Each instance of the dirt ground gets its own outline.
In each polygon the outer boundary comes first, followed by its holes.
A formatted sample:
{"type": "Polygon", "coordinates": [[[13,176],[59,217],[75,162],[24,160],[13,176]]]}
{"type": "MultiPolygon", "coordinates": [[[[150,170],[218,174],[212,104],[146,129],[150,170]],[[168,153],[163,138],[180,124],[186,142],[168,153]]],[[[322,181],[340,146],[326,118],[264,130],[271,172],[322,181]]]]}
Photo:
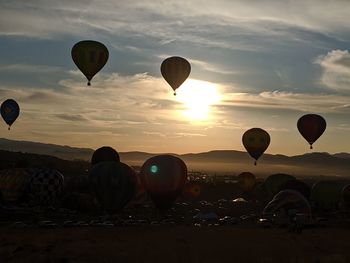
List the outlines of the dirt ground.
{"type": "Polygon", "coordinates": [[[270,228],[225,226],[198,227],[190,226],[155,226],[133,227],[106,227],[66,228],[60,227],[51,229],[34,227],[22,228],[16,228],[4,225],[0,229],[0,262],[155,262],[167,262],[171,263],[186,262],[350,262],[350,228],[314,228],[306,229],[300,234],[288,232],[286,228],[270,228]]]}

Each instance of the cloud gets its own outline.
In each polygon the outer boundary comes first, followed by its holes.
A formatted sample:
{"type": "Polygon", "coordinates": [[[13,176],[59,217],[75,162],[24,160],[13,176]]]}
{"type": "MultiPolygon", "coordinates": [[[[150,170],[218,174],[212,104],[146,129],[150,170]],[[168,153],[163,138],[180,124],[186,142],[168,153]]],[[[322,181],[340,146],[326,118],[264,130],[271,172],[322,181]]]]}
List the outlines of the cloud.
{"type": "Polygon", "coordinates": [[[244,107],[258,109],[278,109],[291,110],[305,112],[318,112],[349,113],[349,96],[344,96],[336,94],[309,94],[280,91],[266,91],[258,94],[246,93],[230,93],[226,94],[226,98],[221,105],[216,106],[220,108],[233,108],[244,107]]]}
{"type": "Polygon", "coordinates": [[[39,65],[21,64],[13,64],[9,65],[1,65],[0,67],[0,71],[8,71],[17,72],[36,73],[56,73],[64,70],[63,69],[63,68],[45,65],[39,65]]]}
{"type": "Polygon", "coordinates": [[[324,55],[319,56],[314,62],[318,64],[323,68],[323,73],[321,77],[321,84],[322,84],[331,89],[336,91],[343,92],[350,94],[350,55],[348,50],[333,50],[324,55]]]}

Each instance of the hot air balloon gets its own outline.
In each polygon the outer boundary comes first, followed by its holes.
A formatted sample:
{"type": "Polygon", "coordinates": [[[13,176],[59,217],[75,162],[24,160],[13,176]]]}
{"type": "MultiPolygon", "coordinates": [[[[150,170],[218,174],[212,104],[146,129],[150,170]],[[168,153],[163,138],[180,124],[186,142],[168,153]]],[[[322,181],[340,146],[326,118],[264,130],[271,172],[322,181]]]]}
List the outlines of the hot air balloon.
{"type": "Polygon", "coordinates": [[[299,119],[297,123],[297,127],[300,133],[304,138],[310,145],[310,149],[313,149],[312,144],[322,135],[326,128],[326,123],[325,119],[321,116],[316,114],[308,114],[304,115],[300,118],[299,119]]]}
{"type": "Polygon", "coordinates": [[[282,185],[288,181],[295,180],[297,179],[294,176],[286,174],[282,174],[280,173],[278,174],[273,174],[267,177],[264,182],[263,185],[263,187],[269,196],[270,199],[280,191],[280,189],[281,185],[282,185]]]}
{"type": "Polygon", "coordinates": [[[58,171],[54,169],[46,168],[44,169],[40,169],[32,175],[30,182],[30,194],[32,199],[34,203],[39,205],[46,206],[54,205],[58,200],[63,190],[64,184],[64,178],[62,174],[58,171]]]}
{"type": "Polygon", "coordinates": [[[151,158],[146,161],[143,165],[141,169],[140,177],[143,184],[146,190],[158,209],[163,210],[169,209],[171,207],[178,196],[182,191],[186,182],[187,176],[187,169],[186,165],[180,158],[170,155],[159,155],[151,158]]]}
{"type": "Polygon", "coordinates": [[[108,50],[105,45],[99,42],[91,40],[86,40],[78,42],[74,45],[71,51],[71,55],[74,62],[81,72],[85,75],[88,80],[87,85],[91,85],[90,81],[104,66],[108,60],[109,54],[108,50]]]}
{"type": "Polygon", "coordinates": [[[1,115],[5,122],[9,125],[8,130],[10,130],[10,127],[15,121],[18,117],[20,112],[20,110],[19,106],[15,100],[11,99],[6,99],[1,105],[1,115]]]}
{"type": "Polygon", "coordinates": [[[238,175],[238,183],[241,188],[244,192],[251,192],[254,188],[256,181],[255,175],[249,172],[243,172],[238,175]]]}
{"type": "Polygon", "coordinates": [[[279,188],[279,191],[288,190],[293,190],[298,192],[302,194],[308,201],[309,197],[310,199],[311,187],[304,182],[300,180],[296,180],[292,179],[294,180],[289,180],[281,184],[279,188]]]}
{"type": "Polygon", "coordinates": [[[344,180],[329,180],[325,181],[321,181],[316,183],[312,186],[311,191],[310,199],[314,207],[318,210],[328,212],[337,210],[342,197],[342,191],[345,186],[350,183],[348,181],[344,180]]]}
{"type": "Polygon", "coordinates": [[[309,203],[302,194],[296,191],[292,190],[283,190],[276,194],[270,202],[266,206],[263,211],[263,216],[267,217],[271,216],[276,213],[280,212],[284,212],[287,217],[291,215],[295,216],[296,214],[303,215],[309,219],[311,219],[311,208],[309,203]]]}
{"type": "Polygon", "coordinates": [[[104,209],[104,210],[110,214],[114,214],[126,206],[130,200],[134,197],[136,189],[135,172],[132,168],[121,162],[109,161],[107,162],[100,162],[93,166],[90,172],[89,177],[95,191],[96,197],[99,203],[104,209]]]}
{"type": "Polygon", "coordinates": [[[265,151],[268,147],[270,143],[270,137],[268,133],[264,130],[260,128],[254,128],[247,130],[243,135],[242,140],[243,144],[250,156],[256,160],[255,164],[256,166],[256,162],[259,158],[265,151]]]}
{"type": "Polygon", "coordinates": [[[25,169],[19,168],[14,168],[10,169],[7,169],[0,171],[0,190],[2,194],[2,197],[5,202],[17,202],[28,192],[31,176],[25,169]]]}
{"type": "Polygon", "coordinates": [[[91,159],[91,164],[94,165],[100,162],[105,161],[113,161],[118,162],[121,160],[117,151],[111,147],[107,146],[103,146],[96,150],[94,152],[91,159]]]}
{"type": "Polygon", "coordinates": [[[192,181],[187,181],[184,187],[184,192],[185,196],[189,198],[193,198],[194,199],[199,197],[201,193],[201,187],[199,183],[192,181]]]}
{"type": "Polygon", "coordinates": [[[176,95],[176,89],[180,87],[183,82],[187,79],[191,71],[191,66],[189,62],[185,59],[181,57],[175,56],[166,59],[162,62],[160,70],[162,75],[167,82],[172,88],[174,91],[174,95],[176,95]]]}

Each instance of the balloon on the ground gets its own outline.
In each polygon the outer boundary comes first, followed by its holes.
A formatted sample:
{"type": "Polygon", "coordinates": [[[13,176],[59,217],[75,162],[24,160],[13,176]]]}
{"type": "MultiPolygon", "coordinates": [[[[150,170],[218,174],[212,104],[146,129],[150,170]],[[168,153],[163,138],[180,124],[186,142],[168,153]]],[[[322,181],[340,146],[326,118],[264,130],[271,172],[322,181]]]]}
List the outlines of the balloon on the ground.
{"type": "Polygon", "coordinates": [[[31,176],[25,169],[19,168],[13,168],[0,171],[0,189],[2,196],[3,201],[8,202],[17,202],[28,192],[31,176]]]}
{"type": "Polygon", "coordinates": [[[58,199],[62,193],[64,185],[64,178],[62,174],[58,171],[54,169],[46,168],[45,169],[41,169],[37,172],[32,175],[30,182],[30,194],[32,199],[34,203],[43,206],[48,206],[57,204],[58,199]]]}
{"type": "Polygon", "coordinates": [[[11,125],[13,124],[18,117],[20,112],[20,109],[18,104],[15,100],[11,99],[6,99],[1,105],[1,115],[4,120],[8,126],[8,130],[10,130],[11,125]]]}
{"type": "Polygon", "coordinates": [[[73,60],[76,65],[85,76],[88,80],[88,85],[91,85],[90,82],[95,75],[102,69],[108,60],[109,54],[107,47],[103,44],[99,42],[91,40],[85,40],[79,42],[74,45],[71,51],[71,55],[73,60]]]}
{"type": "Polygon", "coordinates": [[[315,141],[323,134],[326,128],[326,123],[325,119],[321,116],[316,114],[306,114],[299,118],[299,119],[297,123],[297,127],[300,133],[309,144],[311,149],[313,148],[312,146],[315,141]]]}
{"type": "Polygon", "coordinates": [[[311,217],[311,207],[309,203],[302,194],[296,191],[292,190],[283,190],[276,194],[273,198],[265,207],[263,211],[263,216],[270,216],[278,212],[284,212],[286,216],[295,216],[296,214],[300,214],[305,215],[311,217]]]}
{"type": "Polygon", "coordinates": [[[341,200],[343,187],[344,188],[350,181],[338,180],[327,180],[323,181],[317,182],[312,186],[311,191],[310,200],[312,204],[317,210],[326,211],[334,211],[339,208],[339,204],[341,200]]]}
{"type": "Polygon", "coordinates": [[[279,191],[288,190],[294,190],[298,192],[304,196],[307,200],[309,200],[311,191],[311,187],[304,182],[300,180],[289,180],[285,182],[280,186],[279,191]]]}
{"type": "Polygon", "coordinates": [[[249,172],[243,172],[238,175],[238,183],[241,189],[245,192],[250,192],[253,190],[256,183],[256,180],[255,175],[249,172]]]}
{"type": "Polygon", "coordinates": [[[175,156],[169,155],[159,155],[149,158],[143,165],[140,173],[142,182],[149,195],[155,204],[156,207],[161,210],[165,210],[171,208],[173,204],[179,195],[183,190],[187,177],[187,168],[185,163],[179,158],[175,156]]]}
{"type": "Polygon", "coordinates": [[[270,199],[277,194],[280,190],[281,185],[282,185],[288,181],[292,180],[296,180],[296,178],[294,176],[286,174],[274,174],[269,176],[264,180],[263,187],[267,193],[270,199]]]}
{"type": "Polygon", "coordinates": [[[265,151],[268,147],[270,143],[270,137],[268,133],[264,130],[260,128],[253,128],[248,130],[243,134],[242,139],[243,144],[245,148],[250,155],[250,156],[256,160],[255,164],[256,166],[256,162],[265,151]]]}
{"type": "Polygon", "coordinates": [[[91,170],[89,175],[90,181],[93,185],[97,200],[104,210],[110,214],[116,213],[126,206],[130,200],[134,197],[136,189],[135,172],[132,168],[121,162],[110,161],[106,162],[100,162],[93,166],[91,170]]]}
{"type": "Polygon", "coordinates": [[[161,67],[161,73],[163,77],[172,88],[174,91],[174,95],[176,95],[176,89],[180,87],[185,80],[187,79],[190,74],[191,70],[191,66],[189,62],[184,58],[176,56],[172,56],[174,57],[169,57],[162,62],[161,67]]]}
{"type": "Polygon", "coordinates": [[[94,165],[100,162],[105,161],[111,161],[120,162],[120,158],[118,152],[114,149],[111,147],[107,146],[103,146],[94,151],[94,152],[91,159],[91,164],[94,165]]]}

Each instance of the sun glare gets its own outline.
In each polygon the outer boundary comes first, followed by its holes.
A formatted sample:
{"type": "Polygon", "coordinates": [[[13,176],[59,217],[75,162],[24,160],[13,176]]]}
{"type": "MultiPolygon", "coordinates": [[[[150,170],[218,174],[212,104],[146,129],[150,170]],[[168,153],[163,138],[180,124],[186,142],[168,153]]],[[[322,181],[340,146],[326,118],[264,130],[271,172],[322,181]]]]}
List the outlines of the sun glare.
{"type": "Polygon", "coordinates": [[[187,79],[184,83],[177,91],[177,95],[176,96],[177,100],[184,104],[185,108],[183,114],[189,119],[195,121],[201,121],[209,119],[210,116],[211,106],[212,105],[220,101],[220,96],[217,85],[209,82],[191,79],[187,79]]]}

